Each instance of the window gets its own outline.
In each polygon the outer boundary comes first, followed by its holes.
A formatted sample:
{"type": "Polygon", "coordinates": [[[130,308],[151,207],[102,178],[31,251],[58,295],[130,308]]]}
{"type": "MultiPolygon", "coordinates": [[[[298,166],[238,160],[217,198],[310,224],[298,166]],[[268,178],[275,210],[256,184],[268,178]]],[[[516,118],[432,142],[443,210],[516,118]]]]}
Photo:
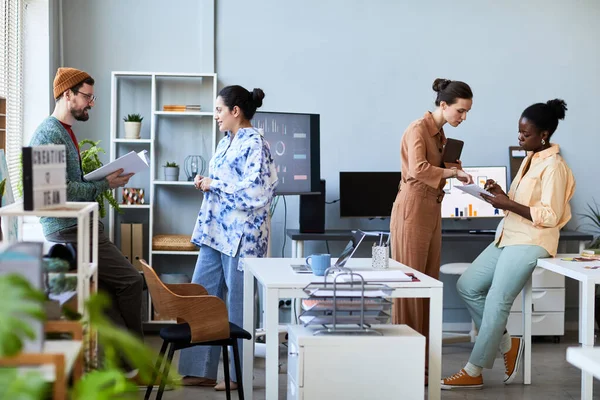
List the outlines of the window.
{"type": "Polygon", "coordinates": [[[12,188],[16,198],[20,197],[18,193],[17,184],[20,180],[21,158],[23,135],[23,26],[24,0],[0,0],[0,97],[6,99],[5,121],[6,125],[6,159],[12,188]]]}

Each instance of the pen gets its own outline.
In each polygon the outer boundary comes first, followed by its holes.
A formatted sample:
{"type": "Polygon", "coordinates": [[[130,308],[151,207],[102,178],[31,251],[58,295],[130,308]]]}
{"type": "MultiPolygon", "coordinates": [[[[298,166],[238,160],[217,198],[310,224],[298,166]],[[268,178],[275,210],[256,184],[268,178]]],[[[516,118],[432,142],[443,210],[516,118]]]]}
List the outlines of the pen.
{"type": "Polygon", "coordinates": [[[379,246],[381,247],[382,245],[383,235],[384,234],[380,232],[379,246]]]}

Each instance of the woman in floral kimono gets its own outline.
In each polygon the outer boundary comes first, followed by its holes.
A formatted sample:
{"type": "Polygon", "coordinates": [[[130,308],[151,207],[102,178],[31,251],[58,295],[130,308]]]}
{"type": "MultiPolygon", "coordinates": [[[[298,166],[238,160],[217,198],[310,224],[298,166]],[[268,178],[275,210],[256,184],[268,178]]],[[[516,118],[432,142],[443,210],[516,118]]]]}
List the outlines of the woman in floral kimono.
{"type": "MultiPolygon", "coordinates": [[[[265,96],[261,89],[255,89],[251,92],[238,85],[222,88],[216,100],[215,120],[225,136],[219,143],[210,163],[208,176],[196,176],[194,182],[196,188],[204,192],[204,197],[194,230],[192,240],[200,249],[192,281],[205,287],[209,294],[226,300],[230,321],[241,327],[243,323],[243,259],[249,257],[263,257],[267,255],[269,228],[269,211],[278,179],[268,143],[250,122],[265,96]],[[227,298],[223,297],[226,288],[227,298]]],[[[183,385],[198,386],[215,386],[215,390],[225,390],[225,382],[216,383],[220,351],[219,347],[206,347],[202,346],[182,350],[180,358],[179,371],[183,378],[183,385]]],[[[237,388],[235,370],[231,367],[231,389],[237,388]]]]}

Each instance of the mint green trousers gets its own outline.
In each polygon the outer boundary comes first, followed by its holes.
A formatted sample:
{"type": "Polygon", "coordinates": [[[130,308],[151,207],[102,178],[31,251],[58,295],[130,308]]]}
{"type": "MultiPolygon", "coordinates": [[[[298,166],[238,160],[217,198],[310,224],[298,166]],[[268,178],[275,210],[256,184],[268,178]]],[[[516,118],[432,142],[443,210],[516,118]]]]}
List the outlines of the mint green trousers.
{"type": "Polygon", "coordinates": [[[483,368],[492,368],[513,302],[531,276],[539,258],[549,257],[548,253],[543,247],[532,245],[515,245],[498,248],[493,242],[479,255],[457,282],[458,293],[465,302],[478,331],[474,347],[469,360],[470,363],[483,368]]]}

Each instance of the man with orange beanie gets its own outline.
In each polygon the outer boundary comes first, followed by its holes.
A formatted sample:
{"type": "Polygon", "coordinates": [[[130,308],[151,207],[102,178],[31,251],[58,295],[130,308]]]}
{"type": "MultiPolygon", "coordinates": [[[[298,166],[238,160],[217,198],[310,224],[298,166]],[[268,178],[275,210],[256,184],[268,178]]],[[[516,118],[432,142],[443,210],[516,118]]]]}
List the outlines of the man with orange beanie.
{"type": "MultiPolygon", "coordinates": [[[[104,191],[126,185],[133,174],[121,175],[124,170],[119,170],[102,180],[89,182],[84,179],[82,169],[78,143],[72,128],[75,121],[88,121],[89,111],[94,106],[96,98],[94,94],[94,80],[88,73],[72,68],[59,68],[54,79],[54,88],[55,108],[53,113],[42,122],[36,130],[31,140],[30,146],[53,144],[65,145],[67,158],[67,201],[93,202],[104,191]]],[[[142,338],[142,327],[141,308],[143,284],[143,278],[115,245],[105,236],[103,224],[99,222],[98,243],[99,266],[98,271],[98,285],[100,290],[108,294],[112,300],[112,305],[106,312],[109,318],[116,324],[142,338]]],[[[45,237],[51,242],[70,243],[77,243],[77,220],[62,218],[41,218],[45,237]]]]}

